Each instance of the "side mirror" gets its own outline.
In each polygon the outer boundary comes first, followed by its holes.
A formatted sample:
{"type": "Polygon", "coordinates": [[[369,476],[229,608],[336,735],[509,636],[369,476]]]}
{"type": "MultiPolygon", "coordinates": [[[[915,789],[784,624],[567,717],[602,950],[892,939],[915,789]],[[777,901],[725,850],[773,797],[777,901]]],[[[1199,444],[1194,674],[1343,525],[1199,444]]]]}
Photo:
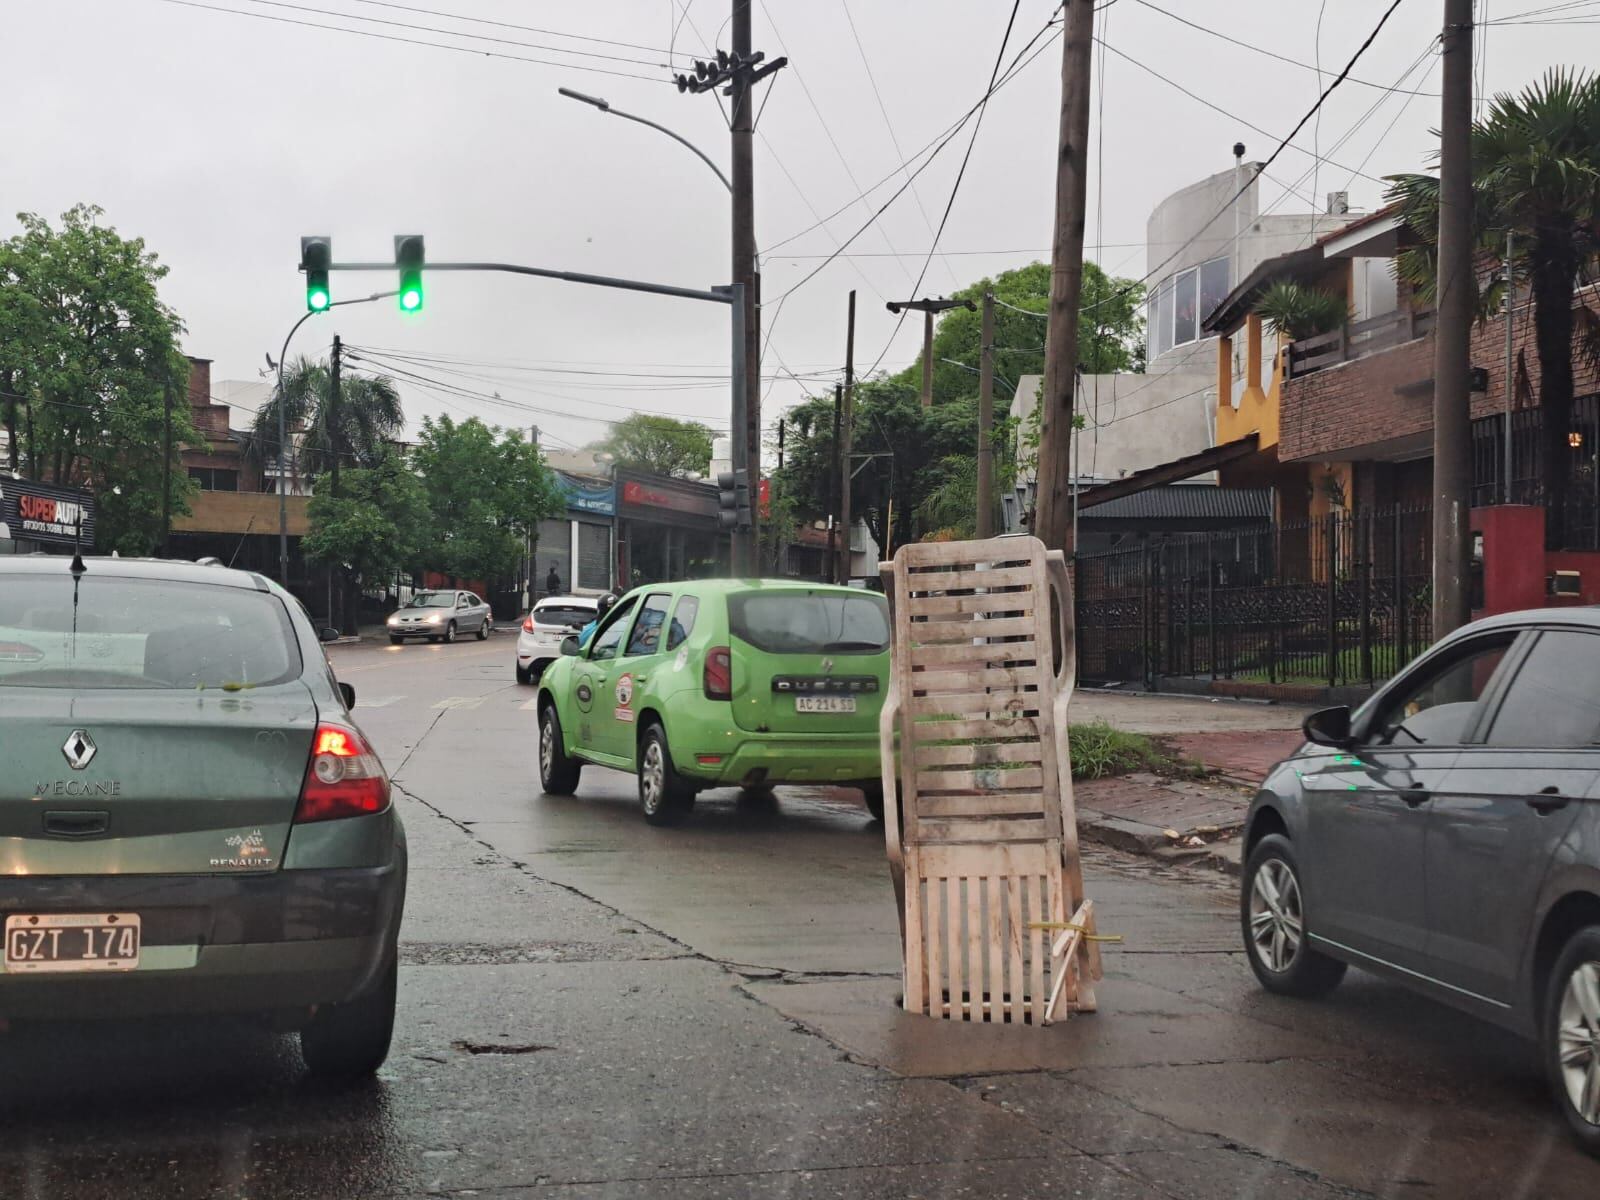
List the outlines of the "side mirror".
{"type": "Polygon", "coordinates": [[[356,704],[356,695],[355,690],[351,684],[344,682],[339,682],[337,685],[345,706],[349,710],[353,710],[356,704]]]}
{"type": "Polygon", "coordinates": [[[328,643],[339,640],[342,635],[338,629],[331,626],[323,626],[318,629],[319,642],[328,643]]]}
{"type": "Polygon", "coordinates": [[[1351,709],[1347,706],[1335,706],[1312,713],[1305,720],[1302,728],[1307,741],[1317,745],[1344,750],[1353,744],[1351,729],[1351,709]]]}
{"type": "Polygon", "coordinates": [[[581,648],[577,635],[567,635],[562,640],[559,647],[562,655],[567,656],[576,656],[580,654],[581,648]]]}

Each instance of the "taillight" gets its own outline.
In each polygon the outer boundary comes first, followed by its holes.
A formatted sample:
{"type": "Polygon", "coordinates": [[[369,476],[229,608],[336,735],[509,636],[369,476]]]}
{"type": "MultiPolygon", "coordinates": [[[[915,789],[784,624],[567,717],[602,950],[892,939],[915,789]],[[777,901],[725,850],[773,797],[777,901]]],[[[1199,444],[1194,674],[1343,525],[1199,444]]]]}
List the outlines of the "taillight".
{"type": "Polygon", "coordinates": [[[706,698],[716,700],[732,700],[731,655],[729,647],[715,647],[708,651],[704,661],[703,676],[703,687],[706,698]]]}
{"type": "Polygon", "coordinates": [[[349,727],[322,722],[316,729],[312,751],[294,819],[297,824],[380,813],[390,805],[389,780],[378,758],[359,733],[349,727]]]}
{"type": "Polygon", "coordinates": [[[534,633],[534,624],[532,615],[531,614],[523,620],[521,627],[523,632],[530,633],[534,633]]]}

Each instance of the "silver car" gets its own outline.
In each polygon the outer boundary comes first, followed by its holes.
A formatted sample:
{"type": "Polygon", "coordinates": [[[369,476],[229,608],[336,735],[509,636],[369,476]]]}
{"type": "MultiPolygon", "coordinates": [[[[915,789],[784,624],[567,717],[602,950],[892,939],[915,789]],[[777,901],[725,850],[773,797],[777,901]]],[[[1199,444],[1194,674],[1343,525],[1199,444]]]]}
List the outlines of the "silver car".
{"type": "Polygon", "coordinates": [[[355,693],[334,679],[316,629],[290,594],[255,573],[187,563],[91,558],[0,556],[0,1017],[32,1019],[228,1013],[257,1014],[279,1029],[299,1029],[303,1058],[313,1073],[349,1077],[374,1071],[388,1054],[396,1001],[396,949],[406,884],[406,845],[386,772],[350,713],[355,693]]]}
{"type": "Polygon", "coordinates": [[[1600,642],[1600,608],[1570,608],[1514,613],[1480,620],[1446,637],[1355,712],[1339,707],[1314,714],[1305,722],[1306,745],[1267,776],[1248,816],[1240,908],[1245,948],[1256,977],[1271,991],[1309,997],[1332,989],[1352,964],[1535,1039],[1558,1106],[1579,1143],[1600,1155],[1600,642]]]}
{"type": "Polygon", "coordinates": [[[391,643],[398,645],[410,638],[424,638],[430,642],[454,643],[460,635],[473,634],[482,641],[492,633],[493,619],[489,606],[472,592],[460,590],[435,590],[417,592],[407,605],[389,616],[387,628],[391,643]]]}

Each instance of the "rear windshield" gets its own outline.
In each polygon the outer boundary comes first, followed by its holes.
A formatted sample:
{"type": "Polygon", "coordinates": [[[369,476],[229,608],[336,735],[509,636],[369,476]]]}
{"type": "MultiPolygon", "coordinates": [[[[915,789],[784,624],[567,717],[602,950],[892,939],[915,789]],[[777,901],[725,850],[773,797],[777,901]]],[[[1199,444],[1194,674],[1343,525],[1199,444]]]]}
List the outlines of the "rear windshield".
{"type": "Polygon", "coordinates": [[[596,608],[563,604],[540,604],[534,608],[534,619],[538,624],[580,627],[595,619],[596,608]]]}
{"type": "Polygon", "coordinates": [[[848,595],[832,593],[795,592],[758,592],[730,595],[728,601],[731,634],[762,650],[773,653],[879,653],[888,649],[889,627],[886,601],[870,594],[848,595]]]}
{"type": "Polygon", "coordinates": [[[78,582],[67,576],[7,576],[0,597],[0,687],[100,689],[240,689],[280,683],[301,675],[302,662],[286,609],[274,595],[232,587],[169,581],[124,579],[86,574],[78,582]]]}

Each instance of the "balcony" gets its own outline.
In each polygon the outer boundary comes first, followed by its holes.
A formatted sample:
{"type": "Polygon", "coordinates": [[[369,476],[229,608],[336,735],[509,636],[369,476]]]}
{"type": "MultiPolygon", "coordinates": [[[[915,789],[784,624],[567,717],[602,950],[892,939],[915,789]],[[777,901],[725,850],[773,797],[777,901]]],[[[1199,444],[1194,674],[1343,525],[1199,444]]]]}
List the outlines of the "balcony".
{"type": "Polygon", "coordinates": [[[1417,311],[1407,308],[1348,324],[1335,331],[1290,343],[1285,357],[1285,379],[1295,379],[1341,363],[1358,360],[1424,336],[1434,328],[1435,316],[1434,310],[1417,311]]]}

